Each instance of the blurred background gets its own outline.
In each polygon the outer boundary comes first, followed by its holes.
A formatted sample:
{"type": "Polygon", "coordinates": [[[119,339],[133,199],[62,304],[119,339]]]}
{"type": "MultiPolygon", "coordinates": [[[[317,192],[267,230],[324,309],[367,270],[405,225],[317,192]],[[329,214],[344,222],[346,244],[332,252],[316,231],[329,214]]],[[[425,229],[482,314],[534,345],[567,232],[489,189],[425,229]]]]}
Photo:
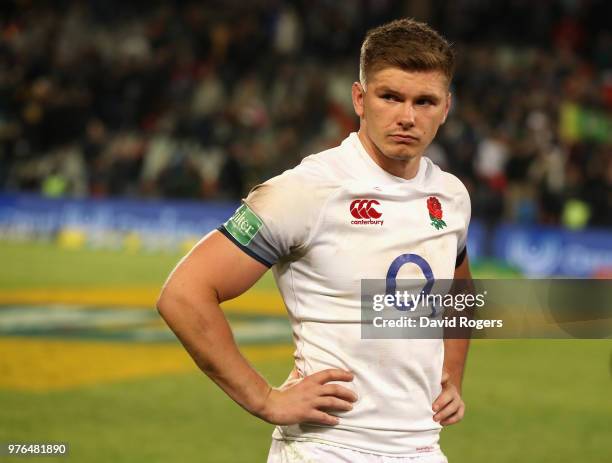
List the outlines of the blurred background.
{"type": "Polygon", "coordinates": [[[545,258],[535,269],[523,268],[529,275],[566,274],[589,276],[608,272],[612,258],[609,235],[567,234],[563,231],[609,230],[612,223],[612,45],[607,2],[597,1],[491,2],[474,0],[450,2],[372,0],[339,2],[325,1],[183,2],[93,1],[6,1],[1,5],[0,80],[0,187],[3,197],[0,212],[0,233],[8,238],[23,238],[25,233],[47,238],[65,226],[85,230],[87,243],[113,246],[120,237],[108,231],[142,231],[131,242],[143,238],[150,247],[176,245],[178,235],[200,236],[228,215],[226,209],[201,226],[189,223],[189,213],[151,200],[183,200],[200,203],[199,221],[209,216],[204,205],[220,201],[237,202],[253,186],[299,163],[304,156],[334,146],[359,126],[350,98],[350,84],[358,78],[358,49],[366,29],[406,14],[428,21],[453,43],[459,60],[453,86],[453,111],[427,154],[442,167],[459,176],[471,193],[473,209],[472,258],[495,257],[525,267],[524,248],[537,247],[545,258]],[[122,200],[138,201],[136,208],[152,209],[126,224],[104,211],[121,210],[122,200]],[[34,203],[6,204],[33,195],[40,199],[45,221],[34,203]],[[73,211],[71,219],[54,220],[68,203],[73,211]],[[541,243],[542,234],[519,234],[544,225],[547,239],[541,243]],[[515,248],[502,237],[508,229],[509,224],[515,248]],[[43,199],[75,199],[67,203],[43,199]]]}
{"type": "MultiPolygon", "coordinates": [[[[171,457],[187,461],[263,461],[271,428],[246,415],[199,375],[152,308],[161,284],[178,259],[202,236],[226,220],[251,187],[299,163],[304,156],[336,145],[359,126],[351,104],[350,86],[358,77],[358,50],[367,29],[407,15],[427,22],[451,40],[458,58],[451,114],[426,155],[462,180],[470,192],[473,213],[468,246],[476,276],[611,278],[612,272],[612,36],[609,4],[603,0],[490,1],[482,0],[221,1],[9,0],[0,2],[0,261],[0,441],[40,439],[69,442],[84,461],[164,461],[171,457]],[[174,432],[165,443],[162,424],[172,423],[174,432]],[[118,417],[110,403],[129,411],[118,417]],[[238,433],[244,446],[234,445],[238,433]]],[[[492,446],[470,447],[474,434],[496,443],[496,461],[609,461],[609,408],[594,400],[609,392],[609,345],[604,341],[478,342],[473,351],[466,392],[474,397],[474,415],[445,437],[452,461],[489,461],[492,446]],[[508,410],[498,426],[524,445],[504,446],[489,423],[500,418],[478,399],[484,397],[508,410]],[[546,390],[552,377],[567,387],[543,397],[532,392],[546,390]],[[536,432],[540,441],[526,460],[524,450],[536,432]]],[[[246,355],[273,381],[281,381],[291,365],[290,335],[274,283],[267,277],[250,292],[224,306],[246,355]]]]}

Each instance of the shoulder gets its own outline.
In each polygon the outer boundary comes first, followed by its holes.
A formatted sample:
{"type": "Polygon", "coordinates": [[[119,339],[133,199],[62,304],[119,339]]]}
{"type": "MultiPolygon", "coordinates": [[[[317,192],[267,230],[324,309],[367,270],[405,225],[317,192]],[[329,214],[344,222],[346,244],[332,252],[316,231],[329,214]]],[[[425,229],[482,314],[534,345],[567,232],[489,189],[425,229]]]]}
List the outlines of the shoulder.
{"type": "MultiPolygon", "coordinates": [[[[337,175],[330,174],[330,162],[334,161],[338,151],[333,149],[307,157],[297,166],[254,187],[243,201],[246,205],[260,221],[264,227],[261,234],[265,242],[275,250],[265,254],[270,256],[268,262],[274,262],[278,257],[289,254],[295,249],[305,246],[316,229],[319,219],[330,199],[341,185],[337,175]]],[[[262,245],[262,249],[267,247],[262,245]]]]}
{"type": "Polygon", "coordinates": [[[342,185],[341,176],[337,171],[339,166],[335,165],[342,150],[338,147],[305,157],[299,165],[254,187],[244,201],[251,210],[271,229],[282,230],[292,235],[307,235],[315,225],[329,200],[332,196],[342,185]]]}
{"type": "Polygon", "coordinates": [[[256,194],[261,197],[286,203],[290,203],[298,199],[309,204],[322,202],[341,185],[343,177],[343,171],[347,169],[344,150],[340,146],[307,156],[295,167],[254,187],[249,196],[256,194]]]}
{"type": "Polygon", "coordinates": [[[433,185],[442,190],[447,195],[458,201],[466,201],[469,205],[470,201],[469,194],[464,184],[454,175],[441,169],[441,168],[428,158],[424,158],[425,167],[426,171],[425,176],[425,180],[426,184],[433,185]]]}
{"type": "Polygon", "coordinates": [[[306,156],[299,165],[292,169],[294,175],[305,180],[321,184],[337,184],[351,177],[351,166],[354,162],[354,154],[346,145],[345,141],[341,145],[313,154],[306,156]]]}

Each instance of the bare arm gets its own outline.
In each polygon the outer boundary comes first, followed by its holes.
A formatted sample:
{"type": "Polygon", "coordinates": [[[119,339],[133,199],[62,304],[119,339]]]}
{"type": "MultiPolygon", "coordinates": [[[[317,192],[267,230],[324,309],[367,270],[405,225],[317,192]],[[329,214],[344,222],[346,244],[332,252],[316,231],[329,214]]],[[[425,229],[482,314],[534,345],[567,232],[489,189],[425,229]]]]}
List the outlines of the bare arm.
{"type": "Polygon", "coordinates": [[[266,271],[267,267],[250,257],[216,230],[200,241],[176,267],[165,284],[157,304],[160,314],[177,336],[201,370],[206,374],[235,401],[252,414],[275,424],[292,424],[305,421],[336,425],[337,419],[325,412],[332,409],[339,410],[350,410],[354,394],[346,388],[325,383],[332,381],[352,381],[352,374],[339,370],[325,370],[278,389],[272,388],[260,374],[255,371],[240,352],[219,303],[237,296],[249,289],[266,271]]]}
{"type": "MultiPolygon", "coordinates": [[[[434,420],[438,421],[443,425],[450,425],[458,422],[463,418],[465,410],[465,404],[461,397],[463,374],[469,346],[469,339],[444,339],[444,358],[442,380],[442,392],[436,399],[433,404],[434,420]]],[[[454,279],[470,282],[472,278],[469,266],[468,256],[466,255],[460,266],[456,268],[454,275],[454,279]]]]}
{"type": "MultiPolygon", "coordinates": [[[[444,339],[444,352],[445,354],[443,370],[449,374],[450,380],[458,389],[461,394],[464,368],[469,347],[470,339],[444,339]]],[[[469,266],[468,256],[466,255],[461,265],[455,269],[454,280],[460,280],[471,283],[472,278],[469,266]]],[[[470,283],[470,288],[473,286],[470,283]]]]}

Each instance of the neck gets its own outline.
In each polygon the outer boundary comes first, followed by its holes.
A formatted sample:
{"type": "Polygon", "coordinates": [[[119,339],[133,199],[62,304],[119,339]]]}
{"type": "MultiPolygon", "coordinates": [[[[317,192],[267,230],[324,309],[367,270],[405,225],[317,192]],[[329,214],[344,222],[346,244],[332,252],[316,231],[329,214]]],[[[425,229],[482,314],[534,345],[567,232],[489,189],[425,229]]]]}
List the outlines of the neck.
{"type": "Polygon", "coordinates": [[[386,156],[380,150],[369,138],[365,133],[364,129],[362,127],[358,132],[358,136],[367,153],[376,164],[391,175],[409,180],[413,178],[417,175],[422,155],[415,156],[407,159],[393,159],[386,156]]]}

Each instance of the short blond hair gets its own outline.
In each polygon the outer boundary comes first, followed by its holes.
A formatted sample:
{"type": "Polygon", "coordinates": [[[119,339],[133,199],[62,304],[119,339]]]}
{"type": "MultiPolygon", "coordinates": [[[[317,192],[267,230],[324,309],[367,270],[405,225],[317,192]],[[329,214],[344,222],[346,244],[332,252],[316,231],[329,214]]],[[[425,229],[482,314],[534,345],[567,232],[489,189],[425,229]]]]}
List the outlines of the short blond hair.
{"type": "Polygon", "coordinates": [[[409,18],[403,18],[380,26],[368,31],[361,47],[360,58],[359,78],[361,83],[365,88],[368,76],[373,72],[389,67],[394,67],[408,71],[441,71],[446,77],[450,85],[454,70],[455,58],[451,46],[444,37],[426,24],[409,18]]]}

